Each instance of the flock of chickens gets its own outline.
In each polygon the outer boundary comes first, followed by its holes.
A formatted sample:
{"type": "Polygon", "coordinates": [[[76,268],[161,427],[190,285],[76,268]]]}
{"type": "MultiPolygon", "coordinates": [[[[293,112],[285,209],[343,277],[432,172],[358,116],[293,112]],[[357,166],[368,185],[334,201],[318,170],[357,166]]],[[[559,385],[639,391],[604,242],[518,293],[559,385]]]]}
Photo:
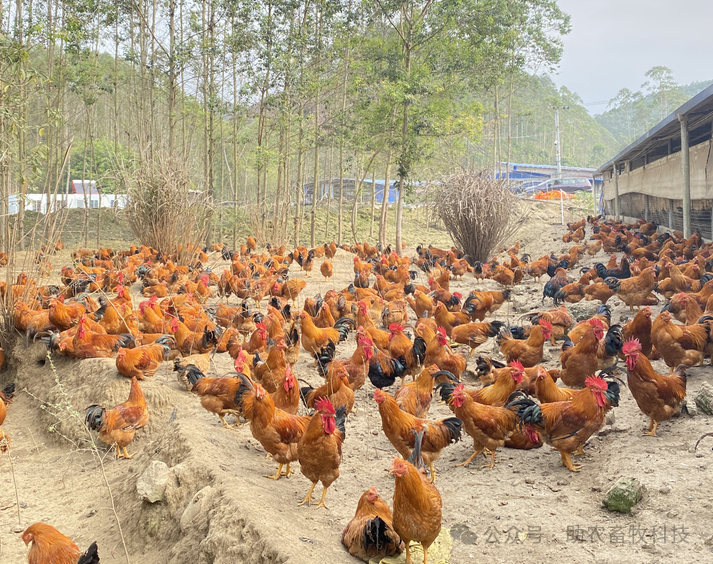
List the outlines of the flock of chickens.
{"type": "MultiPolygon", "coordinates": [[[[267,248],[259,253],[253,237],[236,252],[219,245],[193,253],[191,264],[177,264],[178,255],[169,256],[145,247],[116,252],[109,249],[73,252],[74,265],[61,268],[61,286],[41,286],[23,274],[11,288],[0,287],[15,298],[15,326],[28,341],[41,339],[52,353],[78,358],[115,357],[117,372],[131,380],[128,401],[110,408],[92,404],[86,411],[86,424],[122,458],[130,458],[127,448],[150,416],[139,381],[152,376],[163,362],[172,360],[179,382],[229,429],[228,415],[249,422],[252,434],[278,466],[271,480],[291,475],[294,462],[312,485],[300,505],[310,505],[317,484],[324,488],[316,507],[325,507],[327,490],[338,477],[348,417],[354,406],[354,392],[369,381],[385,435],[398,453],[389,469],[396,481],[392,509],[372,487],[363,494],[341,540],[352,555],[363,560],[405,552],[411,564],[410,542],[421,543],[426,563],[429,549],[441,530],[441,503],[434,464],[444,450],[467,434],[473,439],[473,454],[459,466],[469,466],[481,452],[494,468],[497,448],[533,449],[547,443],[560,452],[564,467],[579,472],[570,455],[582,454],[586,441],[604,425],[606,413],[619,404],[620,388],[615,367],[623,359],[631,393],[650,423],[648,434],[655,436],[659,422],[672,418],[686,396],[686,368],[702,363],[713,350],[713,267],[713,246],[696,234],[686,241],[680,233],[658,235],[655,225],[642,221],[629,225],[594,216],[570,225],[562,241],[574,244],[564,256],[519,257],[519,243],[489,263],[471,262],[459,251],[419,247],[413,259],[366,244],[342,248],[353,254],[354,282],[347,287],[304,299],[300,310],[295,305],[307,282],[289,277],[293,262],[310,277],[315,261],[323,259],[319,270],[326,280],[332,278],[336,243],[308,249],[267,248]],[[547,273],[542,300],[553,299],[555,308],[527,314],[528,326],[510,325],[490,317],[509,301],[512,288],[527,276],[538,281],[547,273]],[[464,386],[468,357],[491,338],[496,338],[503,359],[481,355],[474,362],[482,388],[464,386]],[[299,386],[294,367],[302,351],[310,355],[325,383],[321,387],[299,386]],[[503,287],[497,291],[450,292],[450,281],[472,274],[476,280],[493,279],[503,287]],[[575,324],[565,304],[584,300],[601,302],[595,316],[575,324]],[[623,326],[613,323],[607,302],[615,296],[638,312],[623,326]],[[234,359],[236,375],[208,377],[213,355],[225,353],[234,359]],[[608,263],[581,269],[576,283],[567,278],[585,254],[593,256],[602,250],[612,255],[608,263]],[[563,341],[558,370],[542,367],[545,342],[563,341]],[[427,418],[434,394],[449,406],[454,416],[439,420],[427,418]],[[219,253],[231,266],[219,275],[206,268],[209,253],[219,253]],[[337,360],[337,346],[356,334],[356,345],[351,355],[337,360]],[[656,374],[650,361],[661,358],[671,370],[671,375],[656,374]],[[144,300],[135,305],[128,289],[139,282],[144,300]],[[653,321],[651,307],[661,295],[667,303],[653,321]],[[428,275],[428,285],[416,284],[418,270],[428,275]],[[230,296],[237,296],[239,305],[229,306],[230,296]]],[[[82,556],[72,541],[47,524],[37,523],[23,533],[30,564],[99,562],[95,544],[82,556]]],[[[15,389],[11,384],[0,395],[0,426],[15,389]]]]}

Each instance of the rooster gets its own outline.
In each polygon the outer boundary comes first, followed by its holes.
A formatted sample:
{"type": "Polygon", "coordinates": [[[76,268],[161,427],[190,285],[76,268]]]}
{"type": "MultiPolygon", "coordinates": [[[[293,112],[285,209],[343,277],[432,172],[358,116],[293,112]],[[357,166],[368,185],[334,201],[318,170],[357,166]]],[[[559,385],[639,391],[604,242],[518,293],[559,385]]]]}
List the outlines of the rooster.
{"type": "Polygon", "coordinates": [[[307,427],[298,444],[298,454],[301,472],[313,483],[300,505],[311,505],[312,494],[317,483],[321,481],[323,486],[322,497],[316,508],[323,507],[327,509],[325,502],[328,487],[339,477],[339,468],[342,457],[342,445],[346,435],[345,427],[346,413],[346,408],[343,406],[336,410],[328,398],[320,398],[315,404],[316,412],[311,418],[307,427]]]}
{"type": "Polygon", "coordinates": [[[624,355],[628,373],[628,378],[627,382],[632,395],[643,413],[651,419],[646,435],[655,437],[659,423],[669,419],[680,410],[680,405],[686,395],[686,371],[688,367],[684,364],[677,366],[671,376],[664,376],[656,373],[647,357],[643,355],[641,345],[635,338],[625,343],[622,350],[624,355]]]}
{"type": "Polygon", "coordinates": [[[132,378],[129,396],[127,401],[108,410],[98,405],[92,405],[87,408],[85,420],[90,429],[98,431],[100,440],[110,445],[115,445],[117,458],[131,459],[134,455],[129,455],[126,448],[133,440],[136,431],[143,428],[149,422],[149,413],[146,405],[145,398],[136,378],[132,378]]]}
{"type": "Polygon", "coordinates": [[[590,376],[585,382],[585,389],[574,395],[570,401],[555,402],[539,405],[522,392],[515,392],[510,398],[505,408],[514,408],[522,425],[532,428],[538,432],[544,441],[560,452],[563,465],[572,472],[579,472],[582,466],[571,462],[570,454],[581,449],[585,442],[604,425],[605,415],[612,407],[617,407],[619,400],[619,386],[617,382],[607,382],[601,377],[590,376]]]}
{"type": "Polygon", "coordinates": [[[325,347],[330,343],[336,345],[346,339],[350,329],[356,329],[356,324],[351,318],[345,318],[338,319],[333,328],[329,328],[321,329],[315,326],[314,322],[307,312],[304,311],[299,314],[298,318],[301,330],[301,343],[303,348],[316,358],[325,347]]]}
{"type": "Polygon", "coordinates": [[[454,417],[441,420],[430,420],[418,418],[401,410],[393,397],[378,388],[374,393],[374,399],[377,403],[382,422],[382,428],[386,436],[397,451],[404,457],[409,457],[415,445],[415,433],[424,431],[423,455],[431,474],[431,480],[435,483],[437,477],[433,463],[440,457],[442,449],[460,440],[462,423],[460,419],[454,417]]]}

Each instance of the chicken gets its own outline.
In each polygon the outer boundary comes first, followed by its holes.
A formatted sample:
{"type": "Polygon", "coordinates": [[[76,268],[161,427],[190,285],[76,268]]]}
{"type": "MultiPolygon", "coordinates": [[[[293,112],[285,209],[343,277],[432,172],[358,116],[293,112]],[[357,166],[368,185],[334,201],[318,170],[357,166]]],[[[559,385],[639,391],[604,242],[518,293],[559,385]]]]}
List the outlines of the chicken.
{"type": "Polygon", "coordinates": [[[132,377],[128,400],[108,410],[98,405],[90,405],[86,411],[85,420],[90,429],[98,431],[100,439],[107,444],[115,445],[117,458],[131,459],[134,455],[129,455],[126,448],[133,440],[135,433],[146,425],[149,420],[149,413],[146,405],[145,398],[137,379],[132,377]]]}
{"type": "MultiPolygon", "coordinates": [[[[447,341],[445,329],[439,326],[434,337],[429,339],[424,338],[427,344],[424,361],[424,365],[436,364],[442,370],[446,370],[452,373],[459,380],[467,367],[467,359],[462,355],[453,352],[447,341]]],[[[422,337],[426,330],[423,326],[418,326],[417,333],[420,331],[422,337]]]]}
{"type": "Polygon", "coordinates": [[[154,344],[152,345],[145,345],[131,349],[123,348],[119,348],[116,360],[116,366],[119,373],[123,376],[130,378],[136,377],[139,380],[153,376],[163,360],[165,360],[171,349],[168,345],[154,344]]]}
{"type": "Polygon", "coordinates": [[[403,358],[406,362],[406,371],[404,375],[409,374],[413,376],[422,366],[425,358],[426,350],[426,343],[424,339],[417,335],[412,343],[409,337],[403,332],[404,328],[401,324],[394,324],[389,325],[389,339],[388,352],[394,358],[403,358]]]}
{"type": "Polygon", "coordinates": [[[103,357],[109,357],[121,347],[126,347],[134,341],[133,335],[114,335],[102,334],[89,331],[84,327],[87,322],[86,314],[82,314],[71,342],[71,350],[69,350],[66,341],[60,343],[60,352],[65,352],[75,358],[81,359],[103,357]]]}
{"type": "Polygon", "coordinates": [[[327,397],[316,400],[315,406],[316,410],[298,444],[298,454],[301,472],[313,483],[306,496],[299,505],[311,505],[312,494],[318,482],[322,481],[323,489],[321,500],[316,506],[327,508],[325,501],[327,490],[332,483],[339,477],[339,468],[342,456],[342,445],[346,435],[345,427],[346,413],[346,408],[342,406],[336,410],[327,397]]]}
{"type": "Polygon", "coordinates": [[[86,311],[85,306],[79,302],[64,303],[64,299],[50,299],[49,316],[49,320],[55,327],[61,331],[66,330],[77,324],[80,318],[86,311]]]}
{"type": "MultiPolygon", "coordinates": [[[[475,402],[493,406],[501,407],[505,405],[509,397],[518,387],[523,382],[524,374],[524,368],[521,363],[517,361],[512,361],[510,366],[498,369],[494,371],[494,383],[476,390],[464,390],[475,402]]],[[[436,389],[446,388],[441,393],[441,399],[445,402],[449,396],[451,386],[447,383],[441,383],[436,386],[436,389]]]]}
{"type": "Polygon", "coordinates": [[[320,271],[325,280],[326,281],[332,278],[333,274],[333,263],[329,260],[325,259],[320,267],[320,271]]]}
{"type": "Polygon", "coordinates": [[[489,337],[496,337],[505,324],[503,322],[495,321],[479,323],[477,322],[460,325],[453,327],[450,337],[452,342],[466,345],[470,348],[469,357],[473,352],[477,347],[486,342],[489,337]]]}
{"type": "Polygon", "coordinates": [[[651,419],[646,435],[655,437],[659,422],[671,419],[673,415],[679,412],[681,403],[686,396],[686,365],[678,365],[671,375],[667,376],[660,375],[655,372],[649,360],[642,352],[641,344],[637,340],[633,339],[626,342],[622,350],[625,357],[628,375],[627,382],[630,390],[637,404],[643,413],[651,419]]]}
{"type": "Polygon", "coordinates": [[[554,300],[559,290],[569,283],[567,277],[565,268],[557,267],[553,276],[548,280],[543,289],[543,295],[542,302],[544,305],[544,299],[548,297],[554,300]]]}
{"type": "Polygon", "coordinates": [[[607,382],[601,377],[590,376],[585,382],[586,388],[574,395],[571,400],[539,405],[520,391],[514,393],[506,407],[515,408],[519,421],[527,427],[531,427],[538,432],[545,442],[560,452],[563,465],[572,472],[580,471],[582,466],[571,462],[570,454],[580,450],[587,440],[604,425],[605,415],[611,408],[618,406],[619,396],[619,386],[617,382],[607,382]]]}
{"type": "Polygon", "coordinates": [[[545,319],[541,319],[538,324],[532,330],[527,340],[523,341],[517,340],[507,333],[501,333],[500,340],[500,350],[508,363],[514,360],[520,361],[524,367],[533,367],[540,363],[542,359],[544,342],[551,338],[552,327],[551,323],[545,319]]]}
{"type": "Polygon", "coordinates": [[[415,445],[415,433],[425,430],[422,448],[422,454],[426,463],[429,467],[432,481],[435,482],[437,477],[433,462],[439,458],[442,450],[449,445],[460,440],[462,423],[458,418],[448,418],[436,421],[418,418],[401,410],[393,397],[379,388],[374,393],[374,399],[377,403],[382,422],[382,428],[387,438],[402,457],[409,457],[415,445]]]}
{"type": "Polygon", "coordinates": [[[560,401],[569,401],[571,397],[579,391],[571,388],[561,388],[556,385],[554,380],[548,371],[541,366],[538,366],[534,384],[534,394],[541,403],[552,403],[560,401]]]}
{"type": "Polygon", "coordinates": [[[209,378],[194,365],[188,365],[185,370],[188,383],[191,387],[190,391],[200,397],[201,406],[208,411],[217,415],[225,428],[231,428],[225,420],[225,415],[232,414],[238,417],[240,410],[235,399],[241,380],[236,377],[229,377],[209,378]]]}
{"type": "Polygon", "coordinates": [[[301,332],[301,341],[302,347],[316,358],[319,354],[330,342],[335,345],[345,340],[348,334],[350,329],[356,329],[356,324],[351,318],[342,318],[337,321],[333,328],[320,329],[315,326],[313,321],[307,312],[303,311],[298,316],[301,332]]]}
{"type": "Polygon", "coordinates": [[[298,460],[298,453],[297,444],[303,435],[310,421],[309,417],[291,415],[282,410],[276,408],[272,398],[259,383],[254,383],[246,375],[238,374],[240,385],[235,395],[235,403],[240,406],[243,416],[251,422],[251,431],[254,438],[260,442],[267,453],[279,464],[275,475],[265,476],[276,481],[283,475],[287,476],[291,474],[290,463],[298,460]],[[286,465],[284,475],[281,469],[286,465]]]}
{"type": "Polygon", "coordinates": [[[654,267],[648,267],[637,276],[623,280],[615,277],[608,277],[603,280],[610,288],[616,292],[617,296],[628,306],[632,312],[635,305],[639,310],[656,286],[656,279],[654,271],[654,267]]]}
{"type": "Polygon", "coordinates": [[[170,328],[175,337],[178,348],[185,357],[197,353],[206,353],[212,351],[219,342],[219,332],[217,326],[211,329],[209,324],[205,325],[202,331],[191,331],[186,324],[174,317],[171,319],[170,328]]]}
{"type": "MultiPolygon", "coordinates": [[[[473,438],[474,452],[466,461],[456,466],[468,466],[485,448],[491,452],[491,463],[480,468],[493,468],[495,463],[496,449],[503,446],[513,433],[517,422],[517,417],[514,411],[500,407],[475,402],[471,396],[465,392],[463,384],[459,384],[453,388],[447,385],[442,388],[441,396],[448,404],[452,412],[462,421],[465,432],[473,438]]],[[[539,440],[533,437],[533,444],[539,440]]]]}
{"type": "Polygon", "coordinates": [[[458,383],[454,375],[449,372],[439,370],[437,365],[433,364],[421,372],[416,380],[407,384],[401,386],[393,396],[401,410],[414,416],[420,418],[425,418],[428,414],[433,394],[434,380],[440,376],[444,376],[455,383],[458,383]]]}
{"type": "Polygon", "coordinates": [[[354,393],[349,384],[349,375],[344,366],[337,366],[335,370],[332,370],[327,373],[327,382],[322,386],[316,389],[308,385],[300,388],[299,392],[307,408],[314,409],[318,400],[324,398],[329,399],[334,408],[337,409],[344,406],[347,414],[351,413],[354,405],[354,393]]]}
{"type": "Polygon", "coordinates": [[[358,502],[355,515],[345,528],[342,534],[342,543],[347,549],[351,555],[366,562],[374,559],[378,561],[385,557],[393,557],[403,552],[404,546],[400,538],[393,528],[393,520],[391,512],[388,506],[378,494],[374,486],[363,493],[358,502]]]}
{"type": "Polygon", "coordinates": [[[367,375],[370,381],[375,387],[380,389],[394,384],[396,378],[400,378],[404,379],[408,368],[404,357],[396,358],[392,358],[389,354],[381,352],[371,341],[362,341],[363,349],[365,356],[365,360],[368,365],[368,370],[367,375]]]}
{"type": "Polygon", "coordinates": [[[652,311],[650,307],[647,306],[639,310],[632,320],[625,324],[622,331],[622,340],[625,342],[631,339],[637,339],[641,346],[641,353],[650,358],[652,351],[652,339],[651,337],[652,323],[651,319],[652,311]]]}
{"type": "Polygon", "coordinates": [[[265,362],[255,366],[253,371],[254,375],[253,380],[260,382],[263,387],[270,393],[274,393],[284,381],[286,371],[288,366],[284,355],[285,345],[284,341],[280,341],[270,349],[265,362]]]}
{"type": "Polygon", "coordinates": [[[430,296],[419,290],[415,290],[412,295],[407,295],[405,299],[415,313],[417,318],[432,317],[435,310],[435,302],[430,296]]]}
{"type": "Polygon", "coordinates": [[[702,363],[704,358],[704,349],[710,337],[710,324],[698,324],[690,326],[683,326],[675,324],[671,321],[671,313],[663,310],[654,321],[652,325],[651,336],[652,344],[660,354],[671,371],[681,364],[691,367],[702,363]]]}
{"type": "MultiPolygon", "coordinates": [[[[597,355],[600,341],[604,336],[604,324],[600,319],[592,318],[589,322],[590,327],[576,344],[565,350],[560,354],[560,362],[562,367],[560,378],[563,383],[571,387],[583,387],[586,378],[596,372],[599,360],[597,355]]],[[[572,342],[566,341],[566,345],[572,342]]]]}
{"type": "Polygon", "coordinates": [[[462,307],[462,311],[470,316],[471,321],[483,321],[486,316],[495,312],[500,308],[505,301],[509,300],[511,293],[510,289],[501,291],[495,291],[471,292],[462,307]]]}
{"type": "Polygon", "coordinates": [[[184,357],[175,357],[174,362],[173,371],[178,372],[177,377],[178,382],[185,386],[187,391],[191,391],[192,385],[188,382],[187,375],[189,366],[193,366],[205,375],[210,371],[210,356],[207,354],[197,354],[184,357]]]}
{"type": "Polygon", "coordinates": [[[92,543],[83,555],[72,540],[58,531],[55,527],[42,522],[38,522],[28,527],[23,533],[21,537],[26,546],[32,544],[28,553],[28,564],[99,564],[99,559],[96,542],[92,543]]]}
{"type": "Polygon", "coordinates": [[[4,389],[0,393],[0,426],[3,425],[6,418],[8,406],[13,402],[15,390],[15,383],[7,384],[4,389]]]}
{"type": "Polygon", "coordinates": [[[283,382],[272,395],[274,403],[276,408],[281,409],[287,413],[294,415],[299,411],[300,391],[297,385],[297,380],[289,364],[285,368],[283,382]]]}
{"type": "Polygon", "coordinates": [[[394,529],[404,543],[406,554],[406,564],[413,564],[410,552],[410,542],[415,541],[422,545],[424,553],[423,563],[427,564],[428,554],[428,549],[440,533],[442,514],[442,501],[436,486],[429,482],[422,470],[424,462],[421,456],[421,447],[425,429],[415,435],[412,456],[407,460],[397,457],[393,461],[389,473],[395,476],[395,486],[393,498],[393,523],[394,529]]]}

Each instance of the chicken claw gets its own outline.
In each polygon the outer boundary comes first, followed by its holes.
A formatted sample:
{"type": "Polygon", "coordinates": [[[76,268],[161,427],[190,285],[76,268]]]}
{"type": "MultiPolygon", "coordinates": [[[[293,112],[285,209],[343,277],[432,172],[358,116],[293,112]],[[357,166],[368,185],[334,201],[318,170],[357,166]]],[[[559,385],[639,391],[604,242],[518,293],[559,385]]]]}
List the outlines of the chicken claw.
{"type": "Polygon", "coordinates": [[[561,457],[563,465],[569,470],[573,472],[579,472],[583,466],[572,462],[569,453],[561,452],[561,457]]]}
{"type": "Polygon", "coordinates": [[[466,467],[470,464],[471,464],[474,459],[480,454],[480,451],[475,451],[467,460],[461,463],[456,465],[458,467],[466,467]]]}
{"type": "Polygon", "coordinates": [[[325,500],[327,491],[327,487],[323,487],[323,493],[320,501],[315,508],[319,509],[320,507],[324,507],[325,509],[329,509],[326,505],[325,500]]]}
{"type": "Polygon", "coordinates": [[[311,500],[313,491],[317,483],[313,483],[310,489],[304,499],[298,505],[298,507],[307,504],[309,507],[311,504],[311,500]]]}
{"type": "Polygon", "coordinates": [[[275,480],[279,480],[282,475],[283,475],[282,472],[283,464],[279,464],[275,475],[265,475],[264,477],[275,480]]]}
{"type": "Polygon", "coordinates": [[[644,436],[651,436],[656,437],[657,435],[658,422],[651,419],[650,422],[648,429],[648,432],[644,433],[644,436]]]}

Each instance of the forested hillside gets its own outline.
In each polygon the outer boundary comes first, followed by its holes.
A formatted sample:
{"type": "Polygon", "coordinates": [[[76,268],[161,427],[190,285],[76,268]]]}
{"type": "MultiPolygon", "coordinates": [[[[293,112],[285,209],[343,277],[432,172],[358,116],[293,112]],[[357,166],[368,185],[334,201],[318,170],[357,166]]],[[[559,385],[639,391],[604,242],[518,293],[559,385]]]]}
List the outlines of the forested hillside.
{"type": "Polygon", "coordinates": [[[646,72],[640,90],[634,91],[623,87],[610,102],[607,111],[595,116],[596,121],[610,132],[617,141],[618,150],[625,147],[656,124],[689,99],[712,84],[713,80],[696,82],[686,85],[678,85],[671,70],[662,66],[656,66],[646,72]]]}

